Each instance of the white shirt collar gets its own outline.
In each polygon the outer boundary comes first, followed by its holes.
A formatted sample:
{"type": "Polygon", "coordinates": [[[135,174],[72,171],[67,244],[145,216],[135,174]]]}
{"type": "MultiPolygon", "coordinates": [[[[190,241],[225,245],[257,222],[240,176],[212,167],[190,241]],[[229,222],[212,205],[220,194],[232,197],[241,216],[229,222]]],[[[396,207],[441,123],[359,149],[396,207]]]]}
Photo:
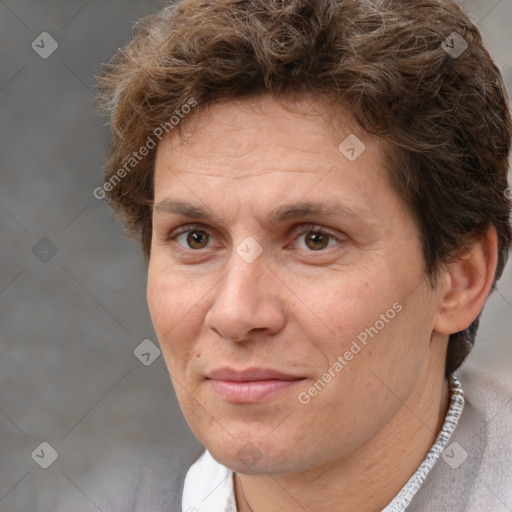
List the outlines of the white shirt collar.
{"type": "MultiPolygon", "coordinates": [[[[201,456],[191,467],[187,473],[184,485],[182,504],[183,512],[237,512],[235,497],[233,472],[215,461],[207,450],[201,456]]],[[[441,430],[434,444],[424,460],[409,480],[391,502],[381,512],[400,512],[406,510],[445,448],[459,421],[464,404],[464,397],[461,385],[456,376],[450,376],[450,404],[441,430]]]]}

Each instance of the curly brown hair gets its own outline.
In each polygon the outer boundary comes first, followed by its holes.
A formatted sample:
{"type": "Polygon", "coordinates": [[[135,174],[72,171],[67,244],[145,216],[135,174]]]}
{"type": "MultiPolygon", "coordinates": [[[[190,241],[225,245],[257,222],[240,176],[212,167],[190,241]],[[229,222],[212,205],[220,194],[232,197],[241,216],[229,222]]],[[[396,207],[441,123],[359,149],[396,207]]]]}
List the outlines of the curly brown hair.
{"type": "MultiPolygon", "coordinates": [[[[323,96],[348,106],[362,128],[387,140],[391,149],[386,164],[390,181],[417,223],[421,237],[426,273],[434,284],[437,270],[495,225],[498,234],[499,252],[495,284],[503,272],[512,239],[507,175],[512,129],[507,97],[501,74],[483,45],[479,30],[453,0],[182,0],[137,23],[133,40],[116,54],[99,79],[99,100],[111,118],[113,140],[105,172],[105,184],[99,195],[106,198],[122,220],[128,233],[140,240],[145,256],[149,259],[152,230],[153,177],[156,148],[164,130],[168,133],[192,107],[258,94],[286,97],[292,94],[323,96]],[[447,51],[458,42],[462,55],[447,51]]],[[[478,318],[469,328],[450,336],[445,371],[450,374],[460,366],[473,346],[478,326],[478,318]]]]}

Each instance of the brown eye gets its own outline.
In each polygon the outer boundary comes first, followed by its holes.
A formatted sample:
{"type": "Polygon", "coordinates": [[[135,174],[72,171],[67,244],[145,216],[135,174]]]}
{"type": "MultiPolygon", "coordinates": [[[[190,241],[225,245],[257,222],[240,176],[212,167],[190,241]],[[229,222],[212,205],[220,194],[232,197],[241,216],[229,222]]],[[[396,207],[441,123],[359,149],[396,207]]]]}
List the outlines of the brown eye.
{"type": "Polygon", "coordinates": [[[189,231],[186,238],[186,241],[189,247],[193,249],[201,249],[206,247],[208,243],[209,239],[209,234],[204,231],[194,230],[196,231],[189,231]]]}
{"type": "Polygon", "coordinates": [[[297,230],[299,235],[295,240],[295,248],[296,248],[302,251],[313,252],[320,252],[340,244],[340,240],[333,234],[323,229],[319,226],[308,224],[302,225],[297,230]]]}
{"type": "Polygon", "coordinates": [[[320,250],[324,249],[328,246],[329,242],[330,236],[326,234],[317,232],[310,232],[305,235],[305,242],[308,248],[312,250],[320,250]]]}

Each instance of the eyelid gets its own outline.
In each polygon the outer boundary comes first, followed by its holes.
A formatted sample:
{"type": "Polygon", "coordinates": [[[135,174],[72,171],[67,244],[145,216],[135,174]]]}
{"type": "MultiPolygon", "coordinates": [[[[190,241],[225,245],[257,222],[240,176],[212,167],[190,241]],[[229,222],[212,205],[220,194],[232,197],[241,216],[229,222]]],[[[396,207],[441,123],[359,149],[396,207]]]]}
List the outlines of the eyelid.
{"type": "Polygon", "coordinates": [[[170,233],[167,238],[170,240],[174,238],[179,235],[189,231],[203,231],[211,234],[208,227],[204,225],[196,223],[189,224],[183,225],[177,228],[170,233]]]}
{"type": "Polygon", "coordinates": [[[307,224],[302,224],[298,226],[292,231],[292,235],[295,236],[304,234],[309,233],[319,233],[324,234],[334,239],[338,242],[343,242],[343,238],[339,234],[335,234],[333,231],[323,227],[317,224],[305,223],[307,224]]]}

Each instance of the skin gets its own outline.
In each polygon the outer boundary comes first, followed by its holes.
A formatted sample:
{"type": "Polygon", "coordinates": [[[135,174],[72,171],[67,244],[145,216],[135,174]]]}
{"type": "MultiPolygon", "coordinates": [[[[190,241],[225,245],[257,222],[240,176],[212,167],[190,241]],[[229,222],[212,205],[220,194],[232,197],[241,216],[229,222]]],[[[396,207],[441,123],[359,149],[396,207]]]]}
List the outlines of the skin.
{"type": "Polygon", "coordinates": [[[385,177],[385,142],[361,130],[346,109],[336,107],[336,125],[330,119],[331,109],[314,99],[289,101],[288,106],[264,96],[202,107],[159,144],[156,162],[153,233],[148,279],[148,302],[152,319],[183,413],[196,436],[216,460],[236,472],[235,487],[239,511],[268,512],[305,510],[372,511],[384,508],[408,480],[429,451],[442,424],[448,405],[448,385],[443,370],[449,333],[469,323],[477,316],[489,292],[496,241],[491,231],[484,243],[440,275],[435,289],[425,277],[418,228],[385,177]],[[218,394],[206,376],[213,368],[273,368],[305,379],[263,403],[230,403],[218,394]],[[398,302],[402,309],[305,405],[298,400],[350,347],[353,341],[398,302]],[[334,202],[351,211],[343,214],[311,214],[270,223],[269,214],[279,205],[304,201],[322,204],[334,202]],[[165,206],[172,198],[206,209],[212,217],[200,220],[169,211],[165,206]],[[349,134],[356,134],[367,149],[352,163],[337,148],[349,134]],[[255,262],[247,263],[235,250],[250,235],[263,249],[255,262]],[[311,225],[325,231],[320,250],[311,240],[311,225]],[[192,234],[202,243],[189,245],[192,234]],[[186,234],[176,234],[184,226],[186,234]]]}

